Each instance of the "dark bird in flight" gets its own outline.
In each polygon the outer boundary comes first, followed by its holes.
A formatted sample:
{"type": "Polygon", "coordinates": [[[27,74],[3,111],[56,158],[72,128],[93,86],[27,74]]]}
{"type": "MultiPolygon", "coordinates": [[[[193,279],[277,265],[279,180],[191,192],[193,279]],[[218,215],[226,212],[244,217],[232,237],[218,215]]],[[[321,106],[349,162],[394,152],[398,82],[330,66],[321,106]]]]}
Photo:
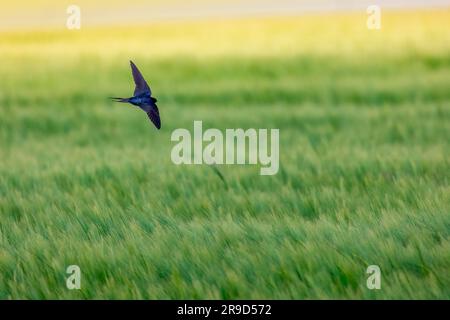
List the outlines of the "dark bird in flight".
{"type": "Polygon", "coordinates": [[[130,61],[131,68],[134,81],[136,86],[135,88],[133,97],[127,98],[117,98],[113,97],[112,99],[117,102],[129,103],[139,107],[146,112],[149,118],[156,127],[157,129],[161,129],[161,125],[159,113],[156,103],[157,99],[151,96],[152,94],[151,90],[147,83],[138,69],[134,63],[130,61]]]}

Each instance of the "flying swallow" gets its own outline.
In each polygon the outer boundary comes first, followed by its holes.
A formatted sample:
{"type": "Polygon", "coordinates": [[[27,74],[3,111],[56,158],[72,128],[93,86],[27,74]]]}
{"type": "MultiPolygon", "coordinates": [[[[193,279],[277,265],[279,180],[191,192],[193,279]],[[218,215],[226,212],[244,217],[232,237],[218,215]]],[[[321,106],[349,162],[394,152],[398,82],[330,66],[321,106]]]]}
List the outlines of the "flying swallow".
{"type": "Polygon", "coordinates": [[[140,72],[134,63],[130,61],[131,68],[134,81],[136,86],[134,91],[134,95],[129,98],[117,98],[113,97],[112,99],[117,102],[129,103],[139,107],[145,112],[146,112],[149,118],[156,127],[157,129],[161,129],[161,125],[159,113],[156,103],[158,99],[152,97],[152,93],[150,88],[140,72]]]}

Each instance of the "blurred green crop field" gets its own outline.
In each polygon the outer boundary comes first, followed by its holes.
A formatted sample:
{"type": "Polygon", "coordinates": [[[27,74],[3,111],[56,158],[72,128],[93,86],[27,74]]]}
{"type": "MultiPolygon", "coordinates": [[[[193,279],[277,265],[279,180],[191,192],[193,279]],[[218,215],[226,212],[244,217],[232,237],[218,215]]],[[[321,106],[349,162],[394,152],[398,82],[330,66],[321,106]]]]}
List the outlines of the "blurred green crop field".
{"type": "Polygon", "coordinates": [[[367,30],[365,13],[154,24],[131,27],[89,28],[78,30],[9,31],[0,34],[0,277],[0,299],[83,299],[122,298],[145,299],[314,299],[395,299],[450,298],[450,28],[450,11],[384,12],[381,31],[367,30]],[[202,120],[204,128],[280,128],[280,171],[275,176],[260,176],[258,166],[239,165],[219,166],[226,184],[207,165],[175,166],[170,159],[172,131],[177,128],[192,129],[194,120],[202,120]],[[139,67],[157,96],[162,120],[162,131],[157,131],[139,109],[110,102],[108,96],[130,96],[133,86],[128,62],[131,58],[139,67]],[[82,271],[81,290],[66,289],[66,267],[75,263],[82,271]],[[379,265],[382,273],[381,290],[368,290],[366,268],[370,265],[379,265]]]}

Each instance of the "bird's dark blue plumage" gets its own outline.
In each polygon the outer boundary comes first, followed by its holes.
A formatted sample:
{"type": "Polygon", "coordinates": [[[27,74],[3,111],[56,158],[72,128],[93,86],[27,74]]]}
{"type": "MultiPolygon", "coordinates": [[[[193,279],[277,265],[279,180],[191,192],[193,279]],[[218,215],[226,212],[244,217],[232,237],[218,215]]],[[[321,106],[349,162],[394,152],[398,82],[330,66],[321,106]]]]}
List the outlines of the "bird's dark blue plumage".
{"type": "Polygon", "coordinates": [[[134,81],[136,86],[134,91],[134,95],[129,98],[112,98],[114,101],[133,104],[133,105],[137,106],[147,113],[148,117],[156,127],[157,129],[161,129],[161,124],[159,115],[159,111],[156,104],[157,99],[151,96],[152,94],[151,90],[147,83],[140,72],[132,61],[130,61],[131,68],[134,81]]]}

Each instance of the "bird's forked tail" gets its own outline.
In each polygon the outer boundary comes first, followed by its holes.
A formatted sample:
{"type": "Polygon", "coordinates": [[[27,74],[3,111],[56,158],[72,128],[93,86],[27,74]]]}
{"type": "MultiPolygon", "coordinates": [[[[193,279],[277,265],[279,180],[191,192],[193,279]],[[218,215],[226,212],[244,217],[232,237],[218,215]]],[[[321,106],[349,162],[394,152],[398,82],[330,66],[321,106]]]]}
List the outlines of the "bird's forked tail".
{"type": "Polygon", "coordinates": [[[124,98],[114,97],[110,97],[110,99],[112,99],[114,101],[118,102],[122,102],[126,103],[129,102],[129,98],[124,98]]]}

